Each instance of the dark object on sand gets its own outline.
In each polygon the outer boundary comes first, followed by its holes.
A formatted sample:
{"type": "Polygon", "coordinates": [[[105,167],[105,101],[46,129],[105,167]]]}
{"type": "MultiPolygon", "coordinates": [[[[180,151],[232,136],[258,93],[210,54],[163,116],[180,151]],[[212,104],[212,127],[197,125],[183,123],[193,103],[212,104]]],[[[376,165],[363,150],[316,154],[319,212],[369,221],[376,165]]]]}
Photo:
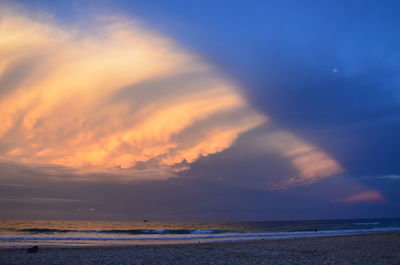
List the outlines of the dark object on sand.
{"type": "Polygon", "coordinates": [[[149,222],[149,220],[143,220],[143,222],[149,222]]]}
{"type": "Polygon", "coordinates": [[[29,253],[37,253],[39,251],[39,247],[37,246],[33,246],[35,247],[28,248],[27,251],[29,253]]]}

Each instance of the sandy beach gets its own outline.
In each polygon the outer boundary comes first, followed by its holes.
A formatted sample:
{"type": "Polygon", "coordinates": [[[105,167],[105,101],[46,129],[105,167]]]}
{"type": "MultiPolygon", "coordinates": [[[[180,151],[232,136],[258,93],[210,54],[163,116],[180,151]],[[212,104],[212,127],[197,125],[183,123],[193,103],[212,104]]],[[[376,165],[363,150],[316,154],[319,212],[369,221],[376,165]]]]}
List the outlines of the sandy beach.
{"type": "Polygon", "coordinates": [[[25,248],[13,249],[0,249],[0,264],[137,264],[400,264],[400,233],[386,233],[384,234],[345,236],[314,238],[236,242],[188,244],[175,245],[99,247],[79,247],[69,248],[41,247],[38,253],[27,253],[25,248]]]}

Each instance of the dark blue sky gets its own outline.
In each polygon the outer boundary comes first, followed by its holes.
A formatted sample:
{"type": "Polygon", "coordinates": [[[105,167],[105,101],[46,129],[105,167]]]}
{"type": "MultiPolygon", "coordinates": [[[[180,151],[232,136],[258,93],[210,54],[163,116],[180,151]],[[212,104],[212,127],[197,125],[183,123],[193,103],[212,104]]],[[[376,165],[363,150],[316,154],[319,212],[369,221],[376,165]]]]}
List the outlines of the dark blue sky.
{"type": "MultiPolygon", "coordinates": [[[[118,14],[141,20],[149,27],[173,39],[186,49],[199,55],[217,68],[220,73],[240,84],[241,92],[256,109],[270,117],[273,125],[289,131],[327,152],[343,166],[345,172],[340,176],[310,185],[295,187],[287,190],[271,191],[260,189],[264,182],[270,182],[281,175],[290,175],[293,170],[283,158],[271,153],[261,153],[246,142],[271,129],[266,126],[244,134],[232,148],[196,161],[188,172],[182,173],[184,177],[173,180],[126,185],[112,184],[80,184],[72,183],[64,188],[77,199],[95,201],[93,207],[104,211],[103,215],[76,215],[71,218],[140,219],[144,216],[157,219],[202,220],[247,220],[376,217],[399,217],[400,207],[400,176],[400,121],[400,2],[393,1],[204,1],[19,1],[31,8],[46,10],[63,23],[70,24],[97,14],[118,14]],[[386,202],[339,203],[337,198],[349,196],[365,189],[374,189],[383,194],[386,202]],[[146,206],[133,203],[125,205],[127,201],[136,202],[146,200],[146,206]],[[123,215],[127,211],[137,211],[137,216],[123,215]],[[125,203],[115,208],[117,201],[125,203]]],[[[12,194],[21,193],[5,185],[1,188],[12,194]]],[[[47,216],[65,218],[67,214],[60,212],[47,216]]],[[[47,184],[49,190],[58,190],[57,184],[47,184]]],[[[35,183],[28,182],[32,187],[31,192],[37,188],[35,183]]],[[[32,213],[33,217],[40,218],[40,213],[32,213]]],[[[14,213],[18,217],[23,217],[21,213],[14,213]]]]}

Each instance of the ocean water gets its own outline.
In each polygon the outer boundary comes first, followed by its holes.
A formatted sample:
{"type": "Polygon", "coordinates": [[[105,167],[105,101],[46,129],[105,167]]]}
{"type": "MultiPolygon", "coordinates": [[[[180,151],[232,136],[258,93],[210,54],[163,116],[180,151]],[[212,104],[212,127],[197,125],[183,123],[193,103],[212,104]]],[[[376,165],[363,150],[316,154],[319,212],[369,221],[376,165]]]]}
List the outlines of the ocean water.
{"type": "Polygon", "coordinates": [[[10,220],[0,221],[0,247],[12,247],[37,245],[42,246],[62,246],[119,245],[154,244],[188,243],[249,240],[258,239],[277,239],[360,234],[387,232],[400,232],[400,219],[350,219],[348,220],[328,220],[294,221],[243,222],[120,222],[78,221],[10,220]]]}

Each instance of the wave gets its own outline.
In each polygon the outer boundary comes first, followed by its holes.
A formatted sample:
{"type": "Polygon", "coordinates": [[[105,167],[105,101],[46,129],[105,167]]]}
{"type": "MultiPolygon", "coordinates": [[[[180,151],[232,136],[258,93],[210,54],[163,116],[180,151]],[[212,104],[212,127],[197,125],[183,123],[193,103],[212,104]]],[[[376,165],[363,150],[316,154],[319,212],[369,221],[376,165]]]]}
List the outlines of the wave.
{"type": "Polygon", "coordinates": [[[120,234],[118,233],[125,234],[219,234],[229,232],[231,231],[226,230],[197,230],[177,229],[171,229],[151,230],[139,230],[133,229],[135,230],[104,230],[96,231],[94,232],[105,233],[120,234]]]}
{"type": "Polygon", "coordinates": [[[379,222],[360,222],[356,223],[351,223],[354,225],[377,225],[381,223],[379,222]]]}
{"type": "Polygon", "coordinates": [[[5,233],[15,233],[19,234],[23,233],[38,234],[51,234],[60,233],[75,232],[76,230],[57,229],[43,228],[35,228],[23,229],[5,228],[0,228],[0,232],[4,234],[5,233]]]}
{"type": "MultiPolygon", "coordinates": [[[[101,234],[76,232],[69,234],[55,234],[47,236],[43,236],[38,234],[34,234],[30,236],[26,235],[0,235],[0,242],[35,242],[40,243],[46,241],[60,242],[67,241],[81,242],[85,241],[89,242],[104,241],[108,242],[119,241],[123,242],[136,241],[160,242],[165,241],[185,241],[189,243],[199,240],[205,240],[210,242],[219,241],[237,241],[242,240],[267,239],[281,239],[298,238],[313,237],[334,236],[345,235],[368,234],[387,232],[400,232],[400,227],[389,227],[385,228],[365,229],[341,230],[329,230],[313,232],[314,231],[300,232],[285,232],[263,233],[231,233],[209,234],[189,233],[191,234],[136,234],[135,236],[126,234],[117,235],[116,233],[99,233],[101,234]]],[[[190,231],[200,231],[198,230],[187,230],[190,231]]],[[[109,232],[113,230],[105,230],[109,232]]],[[[203,232],[207,230],[199,230],[203,232]]]]}

